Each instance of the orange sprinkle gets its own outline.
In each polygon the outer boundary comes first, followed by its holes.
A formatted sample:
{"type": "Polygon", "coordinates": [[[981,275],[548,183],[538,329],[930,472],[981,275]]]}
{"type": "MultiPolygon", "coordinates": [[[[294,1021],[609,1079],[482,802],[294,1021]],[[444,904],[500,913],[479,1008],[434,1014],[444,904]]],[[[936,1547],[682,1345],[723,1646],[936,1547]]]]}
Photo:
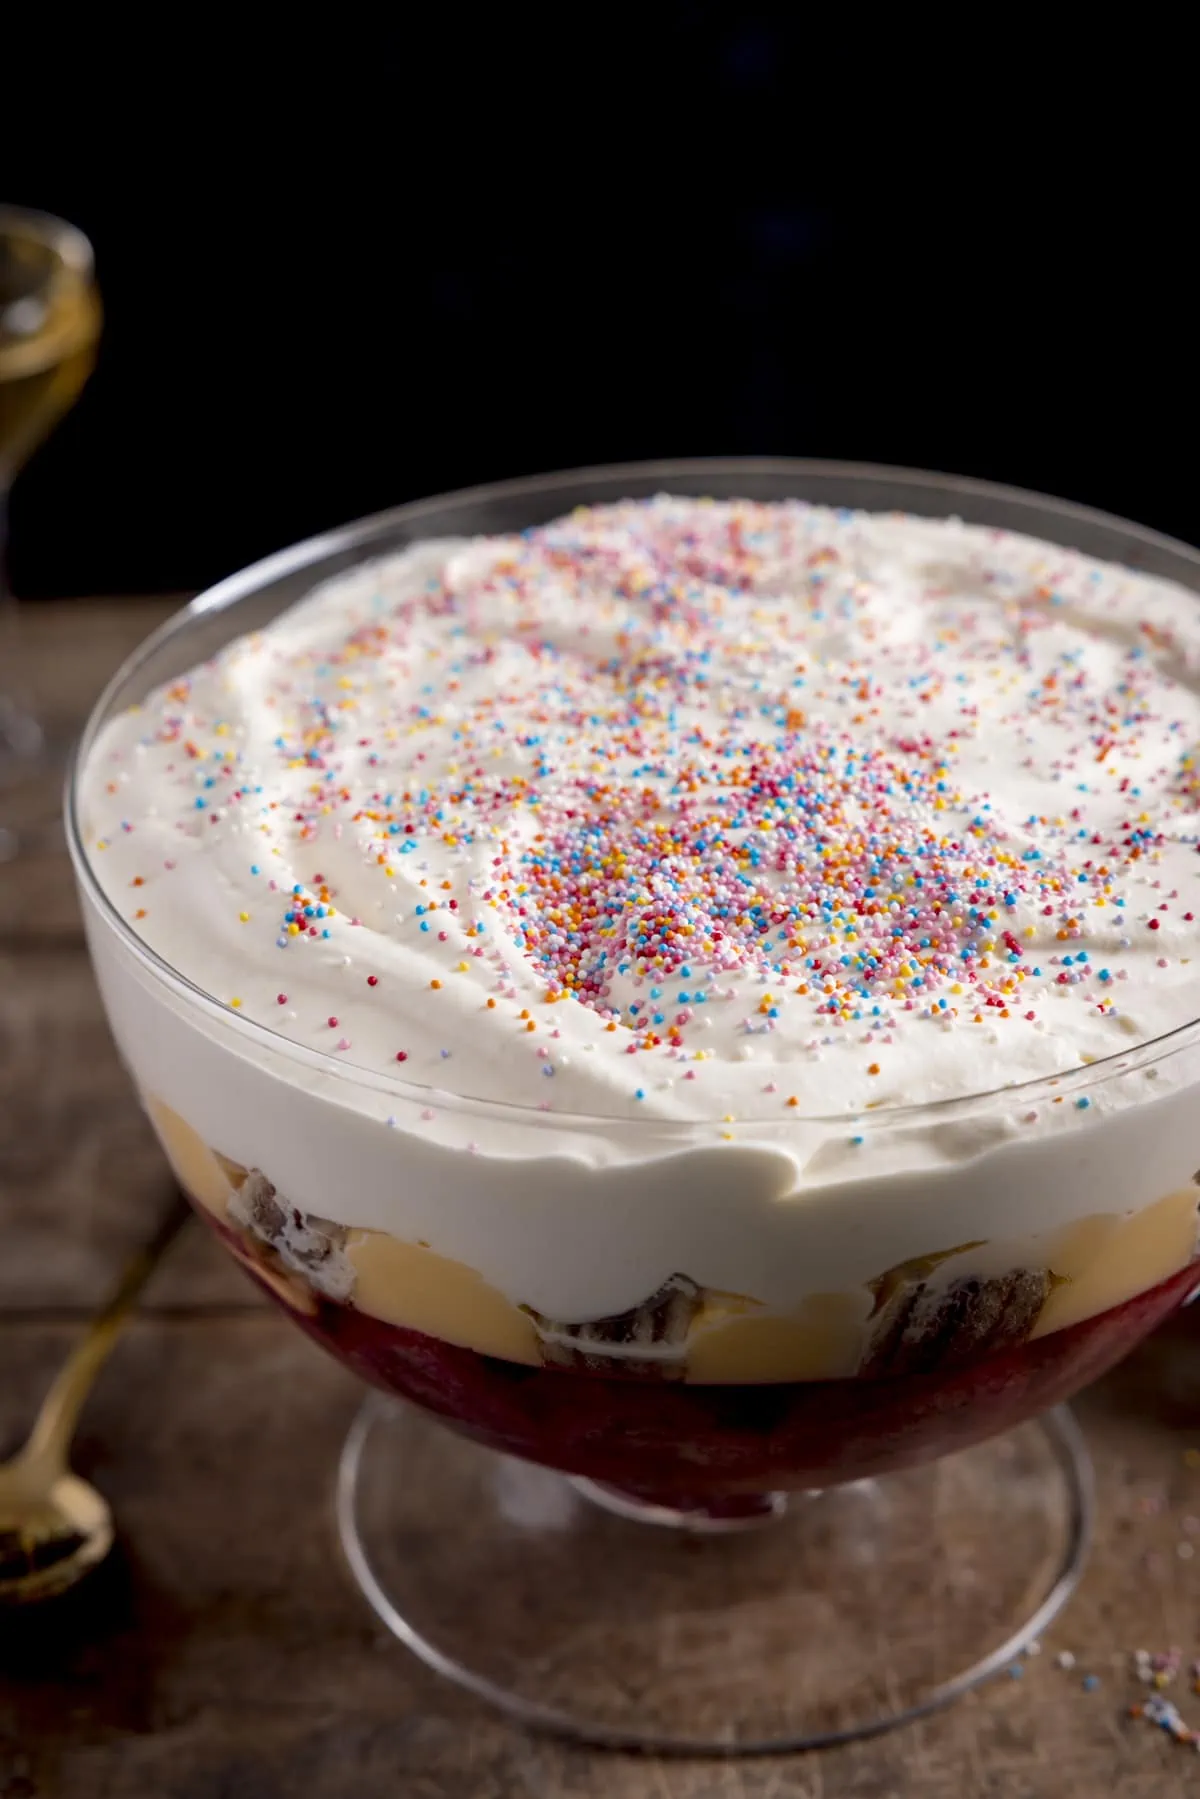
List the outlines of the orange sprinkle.
{"type": "Polygon", "coordinates": [[[877,1076],[880,1072],[880,1065],[877,1063],[872,1063],[867,1070],[868,1074],[872,1076],[877,1076]]]}
{"type": "Polygon", "coordinates": [[[440,980],[436,979],[431,979],[430,984],[431,989],[440,989],[442,984],[440,980]]]}

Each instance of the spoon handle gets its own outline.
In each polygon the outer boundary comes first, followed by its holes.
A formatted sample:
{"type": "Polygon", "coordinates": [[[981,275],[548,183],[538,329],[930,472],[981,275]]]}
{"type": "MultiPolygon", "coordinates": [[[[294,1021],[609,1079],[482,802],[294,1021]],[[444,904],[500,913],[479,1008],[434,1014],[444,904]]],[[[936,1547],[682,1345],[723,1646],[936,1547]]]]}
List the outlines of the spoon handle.
{"type": "Polygon", "coordinates": [[[23,1453],[23,1460],[64,1466],[80,1412],[95,1379],[106,1360],[150,1276],[190,1215],[192,1208],[179,1190],[153,1237],[132,1258],[107,1302],[91,1321],[84,1336],[57,1373],[42,1404],[23,1453]]]}

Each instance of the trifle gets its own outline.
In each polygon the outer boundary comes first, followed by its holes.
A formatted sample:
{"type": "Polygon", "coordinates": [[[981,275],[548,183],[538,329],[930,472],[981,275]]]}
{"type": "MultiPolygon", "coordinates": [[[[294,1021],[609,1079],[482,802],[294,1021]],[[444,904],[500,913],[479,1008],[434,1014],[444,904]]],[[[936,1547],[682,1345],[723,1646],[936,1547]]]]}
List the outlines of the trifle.
{"type": "Polygon", "coordinates": [[[410,509],[278,558],[200,599],[123,671],[101,702],[80,752],[70,809],[90,946],[115,1036],[179,1181],[232,1252],[307,1331],[376,1386],[425,1408],[487,1448],[557,1469],[624,1512],[731,1525],[778,1512],[781,1494],[863,1480],[968,1447],[1060,1401],[1114,1361],[1196,1286],[1200,1106],[1200,621],[1187,551],[1045,501],[910,477],[749,464],[599,472],[410,509]]]}

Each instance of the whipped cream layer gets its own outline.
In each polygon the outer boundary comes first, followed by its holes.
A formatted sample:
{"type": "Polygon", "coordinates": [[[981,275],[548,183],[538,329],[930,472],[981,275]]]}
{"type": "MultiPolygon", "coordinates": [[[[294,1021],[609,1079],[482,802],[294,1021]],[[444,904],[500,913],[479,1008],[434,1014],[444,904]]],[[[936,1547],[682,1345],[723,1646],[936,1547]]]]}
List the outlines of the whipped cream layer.
{"type": "Polygon", "coordinates": [[[1184,1131],[1195,1059],[1025,1105],[1018,1098],[893,1127],[891,1108],[984,1094],[1126,1052],[1200,1015],[1200,606],[1187,590],[1021,537],[907,516],[666,498],[586,510],[519,536],[421,545],[327,582],[275,621],[104,726],[81,773],[84,849],[113,906],[147,945],[230,1012],[222,1049],[306,1101],[292,1126],[260,1096],[216,1104],[209,1052],[146,1039],[148,985],[127,1005],[98,955],[114,1022],[139,1080],[239,1162],[264,1166],[292,1201],[328,1217],[438,1243],[517,1299],[564,1318],[633,1305],[678,1270],[777,1306],[924,1252],[1144,1205],[1186,1184],[1200,1157],[1184,1131]],[[357,1157],[353,1179],[304,1193],[318,1101],[337,1110],[339,1155],[357,1157]],[[619,1240],[555,1237],[545,1176],[565,1220],[596,1201],[619,1240]],[[241,1017],[328,1058],[325,1073],[237,1029],[241,1017]],[[836,1267],[796,1266],[804,1220],[837,1247],[836,1267]]]}

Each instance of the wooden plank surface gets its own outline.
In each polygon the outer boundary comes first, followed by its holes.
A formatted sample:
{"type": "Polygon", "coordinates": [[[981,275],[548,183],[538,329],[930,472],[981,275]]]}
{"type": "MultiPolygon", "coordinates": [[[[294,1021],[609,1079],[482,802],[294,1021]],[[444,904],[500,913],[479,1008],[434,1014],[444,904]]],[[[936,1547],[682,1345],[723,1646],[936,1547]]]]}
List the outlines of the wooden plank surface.
{"type": "MultiPolygon", "coordinates": [[[[1101,1482],[1099,1541],[1081,1591],[1020,1678],[1001,1678],[937,1718],[874,1741],[823,1755],[737,1764],[669,1763],[597,1755],[532,1738],[427,1672],[381,1631],[345,1571],[332,1527],[332,1478],[338,1449],[359,1398],[354,1382],[273,1312],[195,1228],[160,1275],[89,1405],[76,1459],[114,1501],[122,1550],[92,1584],[57,1608],[0,1619],[0,1799],[277,1799],[383,1799],[855,1799],[1182,1799],[1200,1787],[1199,1758],[1126,1714],[1139,1689],[1128,1668],[1133,1648],[1200,1650],[1200,1307],[1180,1318],[1081,1403],[1101,1482]],[[1078,1657],[1070,1673],[1055,1664],[1063,1649],[1078,1657]]],[[[166,1172],[112,1048],[87,963],[64,857],[49,855],[0,871],[0,1445],[17,1441],[56,1363],[167,1195],[166,1172]]],[[[58,732],[74,727],[113,664],[165,611],[157,601],[37,607],[27,624],[58,732]]],[[[1200,1725],[1200,1702],[1184,1678],[1169,1694],[1200,1725]]]]}

